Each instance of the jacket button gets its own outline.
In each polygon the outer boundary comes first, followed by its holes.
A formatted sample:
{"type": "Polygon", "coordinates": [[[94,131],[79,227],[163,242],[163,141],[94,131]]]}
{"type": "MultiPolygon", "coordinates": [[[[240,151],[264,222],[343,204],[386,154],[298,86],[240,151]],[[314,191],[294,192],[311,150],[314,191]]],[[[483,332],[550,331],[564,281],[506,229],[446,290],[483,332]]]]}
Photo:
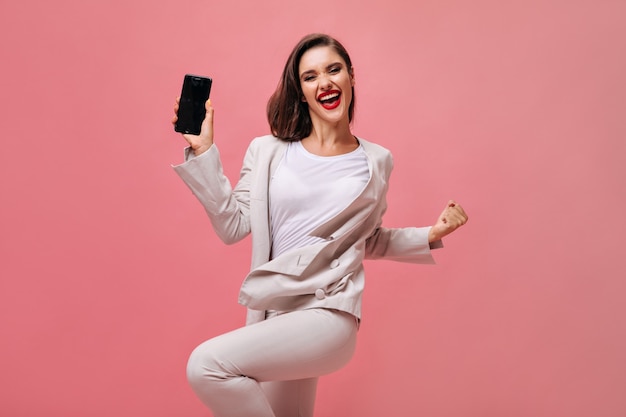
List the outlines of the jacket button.
{"type": "Polygon", "coordinates": [[[324,290],[320,288],[315,291],[315,297],[320,300],[323,300],[326,296],[325,292],[324,290]]]}
{"type": "Polygon", "coordinates": [[[330,264],[330,268],[333,269],[338,267],[340,263],[339,259],[334,259],[330,264]]]}

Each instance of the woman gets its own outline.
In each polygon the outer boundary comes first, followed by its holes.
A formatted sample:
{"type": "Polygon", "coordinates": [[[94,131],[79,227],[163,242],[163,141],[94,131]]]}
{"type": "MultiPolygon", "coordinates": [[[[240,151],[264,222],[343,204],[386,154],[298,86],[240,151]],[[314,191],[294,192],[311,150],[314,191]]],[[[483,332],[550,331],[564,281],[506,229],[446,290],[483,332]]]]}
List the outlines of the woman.
{"type": "Polygon", "coordinates": [[[248,307],[247,326],[211,339],[196,348],[188,360],[188,379],[195,392],[217,417],[236,416],[281,417],[312,416],[318,376],[340,369],[352,357],[361,313],[361,296],[364,285],[363,259],[381,258],[414,263],[432,263],[431,248],[440,246],[441,238],[466,223],[467,217],[459,205],[451,200],[432,227],[392,229],[381,227],[392,160],[389,150],[352,135],[350,128],[354,110],[354,72],[349,55],[340,43],[327,35],[314,34],[304,37],[293,50],[285,66],[279,86],[269,101],[267,111],[272,134],[254,139],[247,150],[239,180],[234,190],[223,173],[218,150],[213,141],[213,106],[207,101],[205,119],[199,136],[183,135],[189,144],[184,164],[173,167],[204,206],[218,236],[226,243],[234,243],[252,233],[252,268],[241,287],[239,302],[248,307]]]}

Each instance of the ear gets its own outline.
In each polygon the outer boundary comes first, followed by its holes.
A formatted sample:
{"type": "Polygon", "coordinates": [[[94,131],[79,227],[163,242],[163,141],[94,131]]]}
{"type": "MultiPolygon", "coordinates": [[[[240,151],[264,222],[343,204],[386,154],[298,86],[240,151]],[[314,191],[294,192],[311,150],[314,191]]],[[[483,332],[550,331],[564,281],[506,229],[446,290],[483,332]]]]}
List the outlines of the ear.
{"type": "Polygon", "coordinates": [[[354,67],[351,67],[350,71],[351,83],[352,87],[354,87],[355,83],[355,76],[354,67]]]}

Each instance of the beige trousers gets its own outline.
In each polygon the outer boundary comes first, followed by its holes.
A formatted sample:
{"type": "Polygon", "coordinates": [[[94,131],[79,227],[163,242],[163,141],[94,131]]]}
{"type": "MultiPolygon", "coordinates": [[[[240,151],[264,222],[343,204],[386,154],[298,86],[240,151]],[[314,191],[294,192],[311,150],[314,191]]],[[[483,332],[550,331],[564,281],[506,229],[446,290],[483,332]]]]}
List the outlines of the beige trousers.
{"type": "Polygon", "coordinates": [[[336,371],[345,365],[353,355],[356,343],[357,325],[355,317],[347,313],[326,309],[309,309],[279,314],[267,320],[226,333],[209,340],[198,346],[190,356],[187,369],[188,380],[199,399],[213,411],[215,417],[312,417],[318,376],[336,371]]]}

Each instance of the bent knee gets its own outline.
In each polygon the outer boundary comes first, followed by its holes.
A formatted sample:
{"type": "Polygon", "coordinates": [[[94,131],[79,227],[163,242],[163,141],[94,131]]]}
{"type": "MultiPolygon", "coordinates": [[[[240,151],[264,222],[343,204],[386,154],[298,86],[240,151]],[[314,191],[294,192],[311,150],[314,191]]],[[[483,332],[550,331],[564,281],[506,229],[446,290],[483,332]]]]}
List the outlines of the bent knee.
{"type": "Polygon", "coordinates": [[[214,381],[222,381],[237,376],[229,367],[225,366],[225,361],[221,359],[219,354],[216,350],[212,348],[210,341],[202,344],[192,351],[187,364],[187,379],[191,385],[204,384],[214,381]]]}

